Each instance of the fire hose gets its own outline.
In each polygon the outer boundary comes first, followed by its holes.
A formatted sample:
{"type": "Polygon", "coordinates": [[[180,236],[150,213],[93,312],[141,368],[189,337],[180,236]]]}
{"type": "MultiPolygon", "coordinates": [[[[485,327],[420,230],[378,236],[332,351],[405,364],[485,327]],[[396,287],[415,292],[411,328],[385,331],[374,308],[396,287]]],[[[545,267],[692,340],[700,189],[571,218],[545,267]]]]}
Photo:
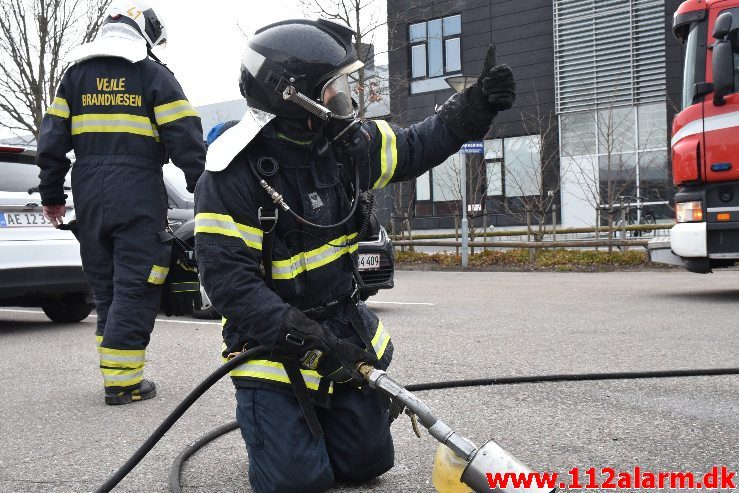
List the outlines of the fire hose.
{"type": "MultiPolygon", "coordinates": [[[[396,382],[383,371],[363,363],[358,368],[370,387],[385,394],[407,408],[420,422],[436,440],[450,448],[455,454],[468,463],[460,479],[477,493],[512,493],[517,490],[532,493],[548,493],[556,490],[543,488],[513,489],[490,489],[486,473],[504,472],[523,473],[531,472],[528,467],[491,439],[478,449],[436,417],[428,406],[411,392],[478,386],[552,382],[636,379],[739,375],[739,368],[727,368],[638,372],[559,374],[463,380],[410,385],[404,387],[396,382]]],[[[248,360],[266,353],[264,349],[257,347],[246,351],[229,360],[212,373],[187,395],[127,461],[101,486],[97,489],[95,493],[107,493],[126,477],[196,400],[225,375],[248,360]]],[[[172,493],[181,493],[180,474],[186,460],[206,444],[225,434],[238,428],[237,422],[230,422],[215,429],[188,445],[175,460],[169,475],[170,486],[172,493]]]]}

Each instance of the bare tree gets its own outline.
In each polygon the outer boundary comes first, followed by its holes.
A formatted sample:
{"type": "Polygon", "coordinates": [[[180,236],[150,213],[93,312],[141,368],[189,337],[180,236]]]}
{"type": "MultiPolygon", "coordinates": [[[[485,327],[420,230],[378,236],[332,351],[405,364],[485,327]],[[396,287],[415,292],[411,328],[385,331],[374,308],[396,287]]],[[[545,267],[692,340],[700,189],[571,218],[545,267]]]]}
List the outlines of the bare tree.
{"type": "Polygon", "coordinates": [[[388,98],[389,85],[387,81],[387,75],[384,76],[374,69],[374,59],[377,54],[374,49],[379,34],[384,34],[387,23],[384,13],[384,2],[380,0],[300,0],[303,9],[306,13],[319,16],[325,19],[337,21],[350,27],[355,33],[354,43],[359,59],[366,65],[357,72],[352,81],[355,88],[355,94],[358,105],[358,113],[360,117],[365,116],[368,105],[388,98]]]}
{"type": "Polygon", "coordinates": [[[468,159],[467,154],[461,153],[452,156],[443,164],[432,171],[436,189],[441,193],[442,197],[435,197],[435,201],[443,200],[453,215],[461,219],[464,212],[462,208],[462,181],[466,179],[466,193],[468,228],[469,237],[473,242],[480,233],[483,227],[475,220],[484,215],[484,204],[487,188],[487,174],[483,163],[477,163],[475,159],[468,159]]]}
{"type": "Polygon", "coordinates": [[[508,151],[501,150],[504,156],[505,184],[505,197],[501,205],[504,212],[518,222],[526,224],[529,235],[536,241],[542,241],[560,195],[561,187],[561,165],[559,156],[557,116],[552,112],[543,110],[537,99],[533,112],[520,112],[521,125],[526,135],[507,140],[508,151]]]}
{"type": "MultiPolygon", "coordinates": [[[[656,150],[655,141],[664,141],[663,128],[659,126],[652,128],[639,128],[638,135],[636,126],[637,108],[630,106],[620,106],[610,103],[595,110],[563,116],[563,126],[578,129],[578,132],[568,132],[568,139],[576,138],[575,142],[563,143],[562,155],[575,172],[568,174],[580,190],[581,199],[590,204],[595,211],[595,225],[597,229],[605,223],[609,240],[613,239],[615,226],[621,227],[631,220],[630,215],[635,203],[640,204],[647,191],[642,187],[648,177],[667,176],[667,159],[664,151],[656,150]]],[[[652,195],[661,196],[663,191],[653,189],[648,191],[652,195]]]]}
{"type": "Polygon", "coordinates": [[[98,31],[102,16],[111,0],[1,0],[0,5],[0,15],[3,20],[0,24],[0,109],[3,114],[0,120],[0,126],[14,133],[29,133],[37,137],[42,118],[55,93],[56,89],[66,68],[64,60],[70,49],[79,44],[90,41],[98,31]]]}

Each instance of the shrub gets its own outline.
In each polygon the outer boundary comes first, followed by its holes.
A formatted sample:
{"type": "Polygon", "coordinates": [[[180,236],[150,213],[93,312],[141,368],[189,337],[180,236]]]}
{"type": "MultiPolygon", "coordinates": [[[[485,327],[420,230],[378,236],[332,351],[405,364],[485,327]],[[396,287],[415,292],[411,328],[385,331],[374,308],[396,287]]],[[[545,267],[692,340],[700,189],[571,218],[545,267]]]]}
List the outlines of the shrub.
{"type": "MultiPolygon", "coordinates": [[[[565,271],[619,268],[629,268],[645,266],[656,267],[657,265],[649,262],[645,251],[641,249],[634,249],[626,252],[616,251],[610,253],[606,251],[584,250],[548,249],[539,251],[536,260],[532,265],[529,259],[529,253],[527,249],[513,249],[511,250],[489,250],[469,255],[469,264],[471,268],[476,269],[504,268],[509,269],[514,268],[565,271]]],[[[459,267],[461,260],[460,255],[452,253],[436,253],[430,254],[414,252],[396,252],[396,262],[398,267],[427,265],[452,268],[459,267]]]]}

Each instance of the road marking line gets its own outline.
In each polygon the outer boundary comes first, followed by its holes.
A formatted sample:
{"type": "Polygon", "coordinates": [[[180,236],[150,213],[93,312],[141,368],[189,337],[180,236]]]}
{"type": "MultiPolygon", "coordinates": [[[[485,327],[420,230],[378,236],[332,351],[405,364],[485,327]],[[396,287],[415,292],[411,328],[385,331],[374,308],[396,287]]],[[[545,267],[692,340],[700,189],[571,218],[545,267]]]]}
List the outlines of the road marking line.
{"type": "MultiPolygon", "coordinates": [[[[222,326],[221,322],[210,322],[196,321],[176,319],[172,320],[168,319],[163,319],[157,318],[156,320],[157,322],[178,323],[188,324],[205,325],[213,325],[222,326]]],[[[19,313],[36,314],[43,314],[42,310],[35,311],[35,310],[8,309],[5,308],[0,308],[0,311],[5,312],[19,313]]],[[[91,314],[86,318],[97,318],[97,315],[91,314]]]]}
{"type": "Polygon", "coordinates": [[[436,306],[432,303],[420,302],[404,302],[384,301],[366,301],[367,304],[384,304],[407,305],[417,305],[432,306],[436,306]]]}
{"type": "Polygon", "coordinates": [[[210,322],[196,321],[176,319],[163,319],[157,318],[156,320],[157,322],[178,323],[190,324],[203,325],[215,325],[220,326],[223,324],[220,322],[210,322]]]}

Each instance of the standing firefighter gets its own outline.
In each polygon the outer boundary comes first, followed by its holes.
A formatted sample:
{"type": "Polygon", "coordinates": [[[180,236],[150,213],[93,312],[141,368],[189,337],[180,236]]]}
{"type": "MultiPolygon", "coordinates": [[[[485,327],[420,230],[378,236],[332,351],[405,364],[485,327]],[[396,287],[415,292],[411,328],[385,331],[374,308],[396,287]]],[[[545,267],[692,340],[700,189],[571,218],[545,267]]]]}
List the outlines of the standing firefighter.
{"type": "MultiPolygon", "coordinates": [[[[57,226],[65,214],[63,182],[70,165],[67,153],[73,149],[76,159],[72,173],[75,209],[84,271],[94,293],[98,319],[96,335],[107,404],[124,404],[154,397],[156,393],[154,382],[143,379],[145,352],[160,304],[160,291],[169,271],[173,237],[166,232],[168,202],[162,176],[162,165],[170,158],[185,174],[188,188],[191,192],[204,168],[205,152],[200,120],[171,72],[157,60],[150,49],[165,42],[165,29],[156,13],[142,0],[115,0],[107,13],[99,36],[94,42],[77,47],[71,54],[73,64],[65,74],[40,129],[37,164],[41,169],[40,191],[45,215],[57,226]]],[[[180,299],[192,293],[179,293],[180,299]]]]}
{"type": "Polygon", "coordinates": [[[490,55],[478,84],[446,102],[436,115],[405,130],[381,121],[359,121],[356,117],[347,76],[362,67],[352,43],[352,30],[330,22],[295,20],[270,25],[254,33],[243,58],[240,86],[250,108],[238,125],[225,131],[209,148],[207,168],[196,190],[196,250],[201,277],[210,299],[226,319],[223,331],[225,358],[257,345],[269,350],[266,356],[245,363],[230,373],[236,386],[237,416],[249,456],[249,478],[255,493],[323,492],[336,481],[365,482],[390,470],[395,460],[387,406],[379,395],[363,386],[355,367],[362,360],[386,369],[393,354],[389,330],[358,298],[353,253],[368,228],[371,203],[363,192],[419,176],[457,151],[465,141],[484,138],[497,111],[512,107],[516,86],[508,66],[495,66],[490,55]]]}

